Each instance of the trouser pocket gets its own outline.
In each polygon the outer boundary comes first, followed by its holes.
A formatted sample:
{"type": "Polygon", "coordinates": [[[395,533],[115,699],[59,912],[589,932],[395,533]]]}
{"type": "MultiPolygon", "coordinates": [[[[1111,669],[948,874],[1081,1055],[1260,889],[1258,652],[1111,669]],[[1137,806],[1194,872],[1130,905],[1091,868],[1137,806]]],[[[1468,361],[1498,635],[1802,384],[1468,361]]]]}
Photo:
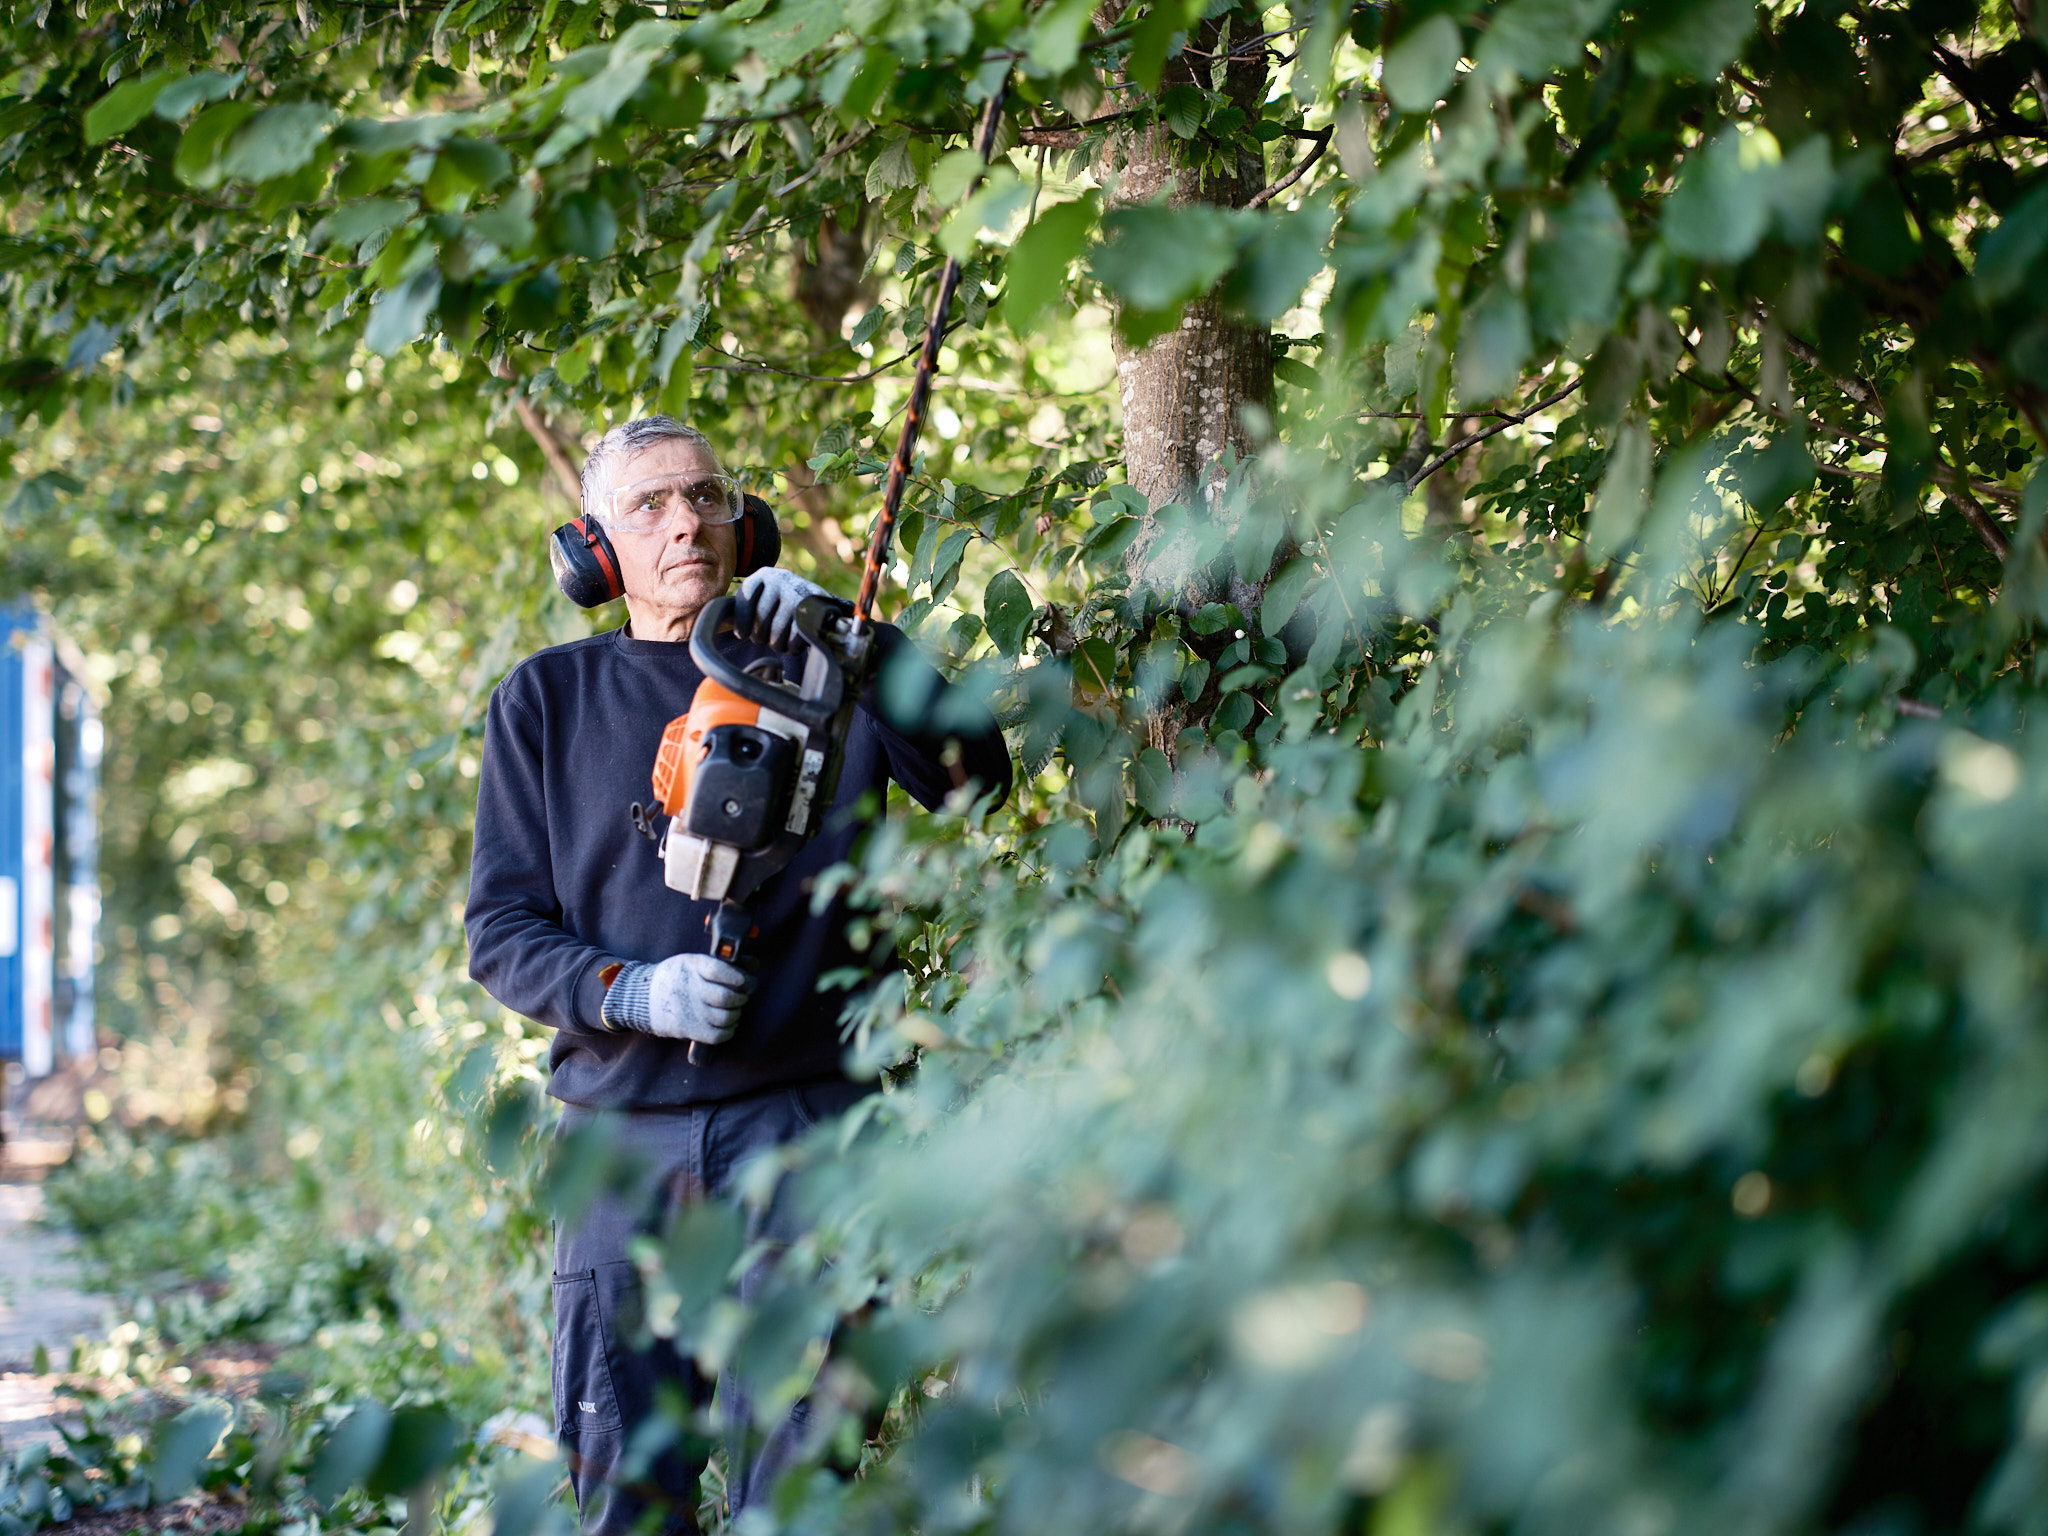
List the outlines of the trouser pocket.
{"type": "Polygon", "coordinates": [[[618,1431],[622,1421],[612,1370],[613,1320],[603,1306],[595,1270],[555,1276],[553,1287],[555,1330],[552,1361],[552,1382],[557,1436],[618,1431]]]}

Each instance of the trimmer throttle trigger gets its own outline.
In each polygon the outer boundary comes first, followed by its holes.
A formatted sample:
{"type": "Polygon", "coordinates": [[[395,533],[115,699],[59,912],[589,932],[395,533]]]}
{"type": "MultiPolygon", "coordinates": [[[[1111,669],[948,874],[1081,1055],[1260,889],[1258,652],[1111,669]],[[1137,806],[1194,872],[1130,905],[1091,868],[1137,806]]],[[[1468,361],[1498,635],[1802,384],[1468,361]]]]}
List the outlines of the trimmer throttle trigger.
{"type": "MultiPolygon", "coordinates": [[[[744,904],[724,899],[705,920],[710,936],[710,954],[729,963],[738,964],[745,941],[757,936],[759,930],[753,923],[751,912],[744,904]]],[[[691,1042],[686,1058],[693,1065],[699,1061],[699,1043],[691,1042]]]]}

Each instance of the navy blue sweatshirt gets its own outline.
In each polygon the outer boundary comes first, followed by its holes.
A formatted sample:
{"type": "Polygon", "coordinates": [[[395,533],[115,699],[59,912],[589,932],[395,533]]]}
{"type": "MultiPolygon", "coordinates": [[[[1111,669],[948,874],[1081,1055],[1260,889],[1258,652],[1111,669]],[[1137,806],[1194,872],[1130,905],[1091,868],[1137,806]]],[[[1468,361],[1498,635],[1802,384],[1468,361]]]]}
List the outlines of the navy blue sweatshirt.
{"type": "MultiPolygon", "coordinates": [[[[622,629],[535,653],[502,680],[490,703],[480,778],[470,893],[465,918],[473,977],[508,1008],[557,1030],[550,1054],[550,1094],[573,1105],[619,1109],[669,1107],[719,1101],[770,1087],[841,1076],[843,989],[819,993],[818,977],[842,966],[878,971],[895,965],[893,954],[858,954],[847,938],[847,912],[838,900],[814,916],[810,895],[816,875],[848,858],[862,825],[848,811],[868,795],[879,809],[892,776],[929,809],[968,780],[1007,796],[1011,765],[1000,731],[983,710],[968,709],[976,724],[940,735],[925,724],[946,685],[896,628],[877,624],[867,691],[853,716],[834,808],[819,836],[752,897],[759,935],[748,944],[749,964],[761,978],[731,1041],[687,1061],[687,1043],[601,1028],[602,970],[614,961],[653,961],[709,948],[705,921],[713,903],[692,901],[665,886],[660,855],[629,821],[629,805],[651,800],[650,773],[667,721],[688,710],[701,677],[686,644],[635,640],[622,629]],[[918,721],[885,721],[882,697],[927,701],[918,721]],[[958,743],[954,767],[943,761],[949,741],[958,743]]],[[[728,638],[726,646],[743,664],[768,651],[728,638]]],[[[940,718],[963,718],[957,697],[940,718]]]]}

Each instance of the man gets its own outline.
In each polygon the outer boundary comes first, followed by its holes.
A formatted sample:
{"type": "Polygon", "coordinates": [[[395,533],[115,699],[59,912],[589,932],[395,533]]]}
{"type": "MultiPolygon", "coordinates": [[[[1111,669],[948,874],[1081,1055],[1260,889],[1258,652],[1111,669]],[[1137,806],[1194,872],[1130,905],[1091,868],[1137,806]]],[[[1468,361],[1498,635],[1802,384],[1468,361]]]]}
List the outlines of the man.
{"type": "MultiPolygon", "coordinates": [[[[686,645],[697,616],[735,577],[740,496],[701,433],[658,415],[608,431],[583,466],[584,510],[604,526],[616,556],[630,621],[623,628],[536,653],[505,677],[489,705],[466,927],[473,977],[508,1007],[553,1028],[549,1093],[564,1102],[558,1137],[604,1116],[617,1143],[648,1172],[641,1197],[606,1198],[555,1233],[555,1420],[586,1532],[626,1533],[657,1503],[667,1530],[693,1529],[700,1460],[671,1447],[645,1476],[615,1477],[665,1383],[701,1407],[710,1389],[668,1345],[633,1351],[639,1282],[626,1245],[683,1201],[720,1197],[749,1159],[799,1135],[869,1091],[844,1077],[838,1017],[847,994],[817,989],[826,971],[893,965],[893,957],[856,953],[841,904],[811,913],[814,877],[847,858],[861,829],[857,807],[881,807],[891,777],[931,809],[961,786],[1005,797],[1011,776],[1006,748],[992,719],[950,700],[946,718],[979,718],[977,728],[944,737],[882,709],[876,681],[890,672],[889,698],[935,697],[947,687],[892,626],[876,625],[876,661],[850,729],[834,811],[820,836],[756,895],[746,971],[705,954],[707,903],[693,902],[664,886],[661,860],[629,821],[628,805],[645,799],[664,725],[688,709],[701,678],[686,645]]],[[[792,610],[818,587],[772,567],[747,577],[736,605],[744,660],[790,648],[792,610]]],[[[796,1413],[768,1435],[753,1463],[727,1468],[731,1512],[760,1497],[787,1460],[802,1427],[796,1413]]]]}

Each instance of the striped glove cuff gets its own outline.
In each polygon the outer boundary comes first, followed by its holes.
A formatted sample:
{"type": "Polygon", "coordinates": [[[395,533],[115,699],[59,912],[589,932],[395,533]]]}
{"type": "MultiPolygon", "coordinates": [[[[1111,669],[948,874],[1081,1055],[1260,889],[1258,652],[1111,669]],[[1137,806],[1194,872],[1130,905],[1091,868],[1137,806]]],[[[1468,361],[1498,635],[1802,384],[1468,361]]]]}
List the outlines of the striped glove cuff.
{"type": "Polygon", "coordinates": [[[651,979],[655,967],[646,963],[630,962],[622,965],[611,979],[601,1006],[601,1021],[608,1030],[646,1030],[651,1020],[651,979]]]}

